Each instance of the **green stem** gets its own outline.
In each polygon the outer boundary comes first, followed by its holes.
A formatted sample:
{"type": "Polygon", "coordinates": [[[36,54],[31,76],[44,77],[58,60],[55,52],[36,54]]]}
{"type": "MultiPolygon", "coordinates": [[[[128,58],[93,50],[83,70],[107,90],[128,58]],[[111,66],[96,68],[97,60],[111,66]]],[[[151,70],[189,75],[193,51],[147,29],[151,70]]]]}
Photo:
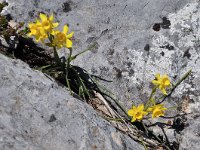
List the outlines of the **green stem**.
{"type": "Polygon", "coordinates": [[[152,100],[152,98],[155,92],[156,92],[157,86],[155,86],[152,90],[149,98],[145,106],[144,110],[146,110],[149,106],[152,100]]]}
{"type": "Polygon", "coordinates": [[[69,81],[68,76],[68,72],[66,68],[66,79],[67,85],[70,91],[71,96],[73,92],[72,92],[69,81]]]}
{"type": "MultiPolygon", "coordinates": [[[[83,98],[84,96],[85,97],[84,92],[86,92],[88,96],[90,96],[89,92],[82,79],[73,67],[72,68],[73,72],[74,72],[76,77],[77,77],[79,84],[82,86],[83,90],[83,98]]],[[[79,94],[79,96],[80,96],[80,95],[79,94]]],[[[85,98],[84,98],[84,99],[85,99],[85,98]]]]}
{"type": "Polygon", "coordinates": [[[67,60],[66,71],[66,79],[67,85],[70,91],[70,94],[72,94],[72,92],[69,81],[68,77],[68,73],[70,68],[70,61],[72,53],[72,49],[69,49],[70,52],[67,60]]]}
{"type": "Polygon", "coordinates": [[[70,66],[69,65],[72,59],[72,50],[73,49],[69,48],[69,52],[71,52],[69,54],[67,63],[69,63],[66,65],[70,66]]]}
{"type": "Polygon", "coordinates": [[[71,56],[71,60],[77,59],[76,58],[76,57],[90,50],[94,47],[95,47],[96,44],[94,44],[88,47],[88,48],[81,52],[73,56],[71,56]]]}
{"type": "MultiPolygon", "coordinates": [[[[60,59],[56,49],[56,46],[53,46],[54,58],[54,59],[57,64],[57,65],[62,66],[63,66],[63,65],[60,59]]],[[[55,38],[51,35],[48,35],[48,39],[49,39],[51,46],[53,43],[53,38],[55,38]]]]}

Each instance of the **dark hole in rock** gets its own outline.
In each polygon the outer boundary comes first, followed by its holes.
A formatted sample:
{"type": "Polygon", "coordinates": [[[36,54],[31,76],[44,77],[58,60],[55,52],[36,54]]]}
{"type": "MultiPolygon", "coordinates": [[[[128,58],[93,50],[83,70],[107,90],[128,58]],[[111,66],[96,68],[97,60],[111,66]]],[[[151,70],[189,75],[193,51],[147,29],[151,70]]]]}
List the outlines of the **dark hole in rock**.
{"type": "Polygon", "coordinates": [[[190,52],[189,54],[189,49],[187,49],[184,53],[183,57],[187,57],[189,59],[191,56],[190,52]]]}
{"type": "Polygon", "coordinates": [[[12,20],[12,16],[10,14],[6,14],[5,16],[8,21],[12,20]]]}
{"type": "Polygon", "coordinates": [[[132,64],[132,62],[128,62],[126,63],[129,68],[131,68],[132,64]]]}
{"type": "Polygon", "coordinates": [[[54,114],[53,113],[50,117],[49,122],[53,122],[57,120],[54,114]]]}
{"type": "Polygon", "coordinates": [[[160,23],[155,23],[153,27],[153,30],[156,31],[160,31],[161,25],[160,27],[160,23]]]}
{"type": "Polygon", "coordinates": [[[166,17],[164,17],[162,18],[163,22],[162,24],[161,22],[161,27],[164,29],[169,29],[171,24],[170,20],[166,17]]]}
{"type": "Polygon", "coordinates": [[[64,12],[68,12],[71,11],[71,7],[69,2],[65,2],[64,4],[63,2],[62,8],[64,12]]]}
{"type": "Polygon", "coordinates": [[[146,44],[144,48],[145,51],[149,51],[150,49],[150,45],[148,44],[146,44]]]}
{"type": "Polygon", "coordinates": [[[163,56],[166,54],[162,51],[160,54],[163,56]]]}
{"type": "Polygon", "coordinates": [[[52,53],[49,51],[47,51],[41,48],[38,48],[35,43],[31,40],[21,37],[19,37],[18,40],[19,40],[19,44],[17,46],[15,50],[14,48],[14,56],[17,58],[22,60],[30,65],[30,67],[34,67],[43,66],[50,64],[52,60],[51,56],[47,53],[52,53]]]}
{"type": "Polygon", "coordinates": [[[130,76],[134,75],[135,71],[132,69],[130,69],[129,73],[129,77],[132,77],[130,76]]]}
{"type": "Polygon", "coordinates": [[[179,118],[175,118],[173,122],[172,129],[173,127],[176,131],[178,133],[184,129],[185,128],[185,124],[183,120],[184,119],[179,118]]]}
{"type": "Polygon", "coordinates": [[[174,75],[173,78],[176,79],[177,77],[177,75],[174,75]]]}
{"type": "Polygon", "coordinates": [[[119,78],[117,79],[122,78],[122,71],[119,69],[115,67],[113,68],[116,72],[116,78],[119,78]]]}
{"type": "Polygon", "coordinates": [[[166,17],[163,17],[162,19],[162,23],[155,23],[153,27],[153,30],[156,31],[160,31],[161,28],[165,29],[169,29],[171,24],[170,20],[166,17]]]}
{"type": "Polygon", "coordinates": [[[164,48],[170,50],[174,50],[174,46],[168,44],[166,45],[160,46],[160,48],[164,48]]]}

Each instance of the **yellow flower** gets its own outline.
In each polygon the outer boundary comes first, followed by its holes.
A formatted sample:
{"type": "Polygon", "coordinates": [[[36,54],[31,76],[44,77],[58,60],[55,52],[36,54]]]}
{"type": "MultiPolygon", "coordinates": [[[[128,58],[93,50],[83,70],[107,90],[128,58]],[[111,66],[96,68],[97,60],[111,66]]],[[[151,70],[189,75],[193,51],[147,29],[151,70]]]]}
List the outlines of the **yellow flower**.
{"type": "Polygon", "coordinates": [[[166,88],[167,87],[171,86],[170,85],[170,81],[168,76],[166,75],[160,76],[159,72],[157,75],[156,73],[156,79],[152,81],[153,84],[158,86],[158,87],[163,93],[163,94],[167,95],[166,88]]]}
{"type": "Polygon", "coordinates": [[[48,18],[49,17],[44,14],[40,13],[40,17],[41,21],[40,23],[38,22],[41,26],[41,30],[43,30],[47,33],[51,33],[53,29],[54,28],[56,28],[59,24],[57,23],[53,23],[54,18],[53,15],[53,14],[48,18]]]}
{"type": "Polygon", "coordinates": [[[53,33],[54,37],[53,41],[53,45],[57,47],[58,49],[64,47],[71,48],[73,43],[72,43],[71,39],[74,33],[74,32],[69,33],[71,34],[67,34],[68,30],[68,26],[66,24],[63,28],[63,32],[58,31],[54,31],[53,33]]]}
{"type": "Polygon", "coordinates": [[[40,13],[40,17],[41,21],[40,22],[37,18],[35,23],[30,23],[28,24],[30,31],[30,33],[28,33],[28,36],[35,36],[37,42],[42,41],[43,43],[45,39],[48,38],[48,34],[50,34],[53,30],[54,28],[58,26],[58,23],[53,23],[53,20],[54,18],[52,14],[49,18],[44,14],[40,13]]]}
{"type": "Polygon", "coordinates": [[[145,105],[141,104],[137,107],[135,106],[131,107],[133,108],[127,111],[129,112],[127,112],[129,116],[133,117],[132,118],[131,122],[133,122],[137,120],[140,120],[144,117],[142,116],[149,114],[145,111],[144,110],[144,106],[145,105]]]}
{"type": "Polygon", "coordinates": [[[163,116],[164,116],[164,111],[168,109],[166,108],[161,104],[156,105],[152,106],[146,110],[149,112],[152,112],[152,118],[163,116]]]}
{"type": "Polygon", "coordinates": [[[37,42],[41,41],[44,42],[44,40],[49,36],[43,31],[45,30],[41,30],[41,26],[37,20],[36,23],[30,23],[28,24],[30,31],[30,33],[28,33],[28,36],[35,36],[37,42]]]}

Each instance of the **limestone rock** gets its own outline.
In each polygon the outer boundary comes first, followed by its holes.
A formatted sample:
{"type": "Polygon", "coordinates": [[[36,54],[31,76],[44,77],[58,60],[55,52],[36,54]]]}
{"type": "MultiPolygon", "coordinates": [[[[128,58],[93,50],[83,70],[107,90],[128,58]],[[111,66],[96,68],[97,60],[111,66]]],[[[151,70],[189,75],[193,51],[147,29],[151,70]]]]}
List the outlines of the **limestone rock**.
{"type": "Polygon", "coordinates": [[[192,150],[192,149],[196,150],[200,149],[200,145],[199,141],[200,137],[200,122],[199,124],[200,119],[198,115],[197,118],[195,120],[191,120],[190,122],[190,126],[184,131],[184,135],[182,137],[182,141],[180,146],[180,150],[192,150]]]}
{"type": "Polygon", "coordinates": [[[93,108],[82,102],[72,97],[66,89],[59,86],[50,78],[47,78],[45,75],[38,71],[34,71],[28,67],[28,65],[18,60],[13,60],[0,54],[0,130],[0,150],[25,150],[29,149],[34,150],[79,150],[88,149],[108,150],[115,149],[139,150],[144,149],[141,145],[132,140],[127,136],[122,134],[114,128],[107,122],[98,116],[93,109],[93,108]]]}
{"type": "MultiPolygon", "coordinates": [[[[169,75],[173,82],[177,81],[184,73],[192,68],[193,74],[178,87],[173,95],[168,101],[167,106],[180,106],[184,100],[184,97],[188,97],[188,104],[184,111],[189,112],[193,112],[199,114],[200,98],[200,67],[199,40],[200,36],[199,25],[200,8],[199,0],[155,0],[151,1],[143,0],[117,0],[119,1],[111,0],[86,0],[82,1],[76,0],[57,0],[53,1],[49,0],[31,0],[27,1],[23,0],[7,0],[9,5],[4,9],[3,14],[10,14],[15,21],[28,23],[35,20],[39,13],[43,12],[48,14],[55,13],[55,18],[60,21],[60,25],[69,24],[71,30],[75,31],[74,44],[74,52],[80,52],[93,43],[97,44],[96,49],[87,53],[75,60],[75,64],[80,66],[92,73],[100,76],[109,80],[113,80],[113,83],[103,83],[109,89],[120,99],[127,109],[131,106],[133,100],[135,104],[146,102],[150,91],[150,86],[149,82],[154,78],[154,74],[158,72],[169,75]]],[[[177,112],[169,112],[170,116],[177,112]]]]}
{"type": "MultiPolygon", "coordinates": [[[[142,102],[146,102],[149,92],[150,94],[149,83],[157,72],[169,74],[171,78],[175,80],[189,69],[193,69],[194,73],[197,77],[199,73],[196,59],[198,56],[194,46],[199,44],[189,38],[196,34],[190,32],[189,28],[195,28],[193,32],[197,33],[195,26],[198,22],[197,18],[198,10],[194,5],[198,5],[198,1],[184,0],[175,0],[171,1],[161,0],[148,1],[144,0],[137,0],[133,2],[132,0],[120,0],[116,2],[115,0],[104,1],[92,0],[81,1],[75,0],[71,1],[67,0],[58,0],[53,1],[49,0],[44,1],[38,0],[31,0],[27,1],[23,0],[7,0],[8,6],[4,8],[2,14],[10,14],[13,20],[17,22],[33,22],[40,12],[49,14],[54,13],[56,19],[60,22],[61,26],[67,23],[70,27],[70,30],[75,31],[74,44],[74,53],[80,52],[93,43],[97,44],[96,49],[77,58],[74,63],[94,74],[98,75],[109,80],[113,80],[113,84],[107,83],[102,83],[109,89],[120,99],[128,109],[132,102],[127,98],[130,97],[137,104],[142,102]],[[183,20],[188,24],[184,32],[182,27],[177,25],[183,20]],[[190,22],[189,14],[181,17],[181,12],[190,12],[193,18],[190,22]],[[193,10],[188,11],[187,6],[191,6],[193,10]],[[191,46],[194,49],[187,51],[191,46]]],[[[183,85],[177,92],[177,97],[180,98],[180,95],[189,91],[183,85]]]]}

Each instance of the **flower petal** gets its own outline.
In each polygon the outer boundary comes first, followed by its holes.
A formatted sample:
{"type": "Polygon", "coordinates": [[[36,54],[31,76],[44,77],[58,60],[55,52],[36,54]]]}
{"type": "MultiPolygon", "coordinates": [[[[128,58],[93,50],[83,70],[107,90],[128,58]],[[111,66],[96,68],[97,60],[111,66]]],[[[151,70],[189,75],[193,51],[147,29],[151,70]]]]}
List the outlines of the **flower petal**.
{"type": "Polygon", "coordinates": [[[63,29],[63,33],[66,35],[68,31],[68,26],[66,25],[64,25],[63,29]]]}
{"type": "Polygon", "coordinates": [[[160,78],[160,73],[157,73],[155,76],[158,81],[160,78]]]}
{"type": "Polygon", "coordinates": [[[68,48],[72,48],[72,44],[73,44],[71,40],[67,39],[66,42],[66,47],[68,48]]]}
{"type": "Polygon", "coordinates": [[[156,85],[160,84],[160,81],[154,80],[152,80],[152,82],[155,86],[156,85]]]}
{"type": "Polygon", "coordinates": [[[133,117],[131,120],[131,122],[137,121],[135,120],[137,119],[133,117]]]}
{"type": "Polygon", "coordinates": [[[47,20],[47,16],[44,14],[40,13],[40,19],[43,21],[47,20]]]}
{"type": "Polygon", "coordinates": [[[143,111],[144,109],[144,104],[140,104],[138,107],[138,111],[143,111]]]}
{"type": "Polygon", "coordinates": [[[53,23],[53,27],[55,28],[58,27],[59,23],[53,23]]]}
{"type": "Polygon", "coordinates": [[[49,18],[50,21],[53,21],[54,19],[53,13],[49,18]]]}
{"type": "Polygon", "coordinates": [[[69,33],[71,34],[66,35],[66,38],[72,38],[72,37],[74,33],[74,32],[69,33]]]}
{"type": "Polygon", "coordinates": [[[141,120],[143,117],[142,112],[138,117],[137,115],[137,120],[141,120]]]}
{"type": "Polygon", "coordinates": [[[127,110],[129,111],[127,112],[129,116],[134,116],[134,110],[133,109],[129,109],[131,110],[127,110]]]}
{"type": "Polygon", "coordinates": [[[71,39],[74,34],[74,32],[69,33],[71,34],[66,35],[66,38],[70,39],[70,37],[71,39]]]}
{"type": "Polygon", "coordinates": [[[165,81],[165,86],[170,86],[170,81],[168,80],[165,81]]]}

